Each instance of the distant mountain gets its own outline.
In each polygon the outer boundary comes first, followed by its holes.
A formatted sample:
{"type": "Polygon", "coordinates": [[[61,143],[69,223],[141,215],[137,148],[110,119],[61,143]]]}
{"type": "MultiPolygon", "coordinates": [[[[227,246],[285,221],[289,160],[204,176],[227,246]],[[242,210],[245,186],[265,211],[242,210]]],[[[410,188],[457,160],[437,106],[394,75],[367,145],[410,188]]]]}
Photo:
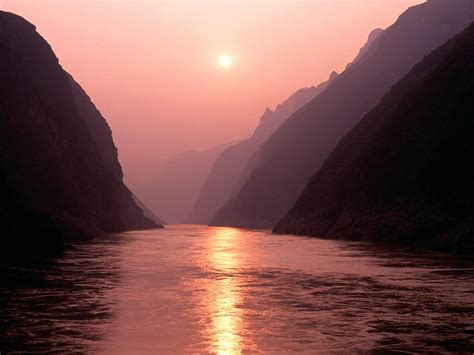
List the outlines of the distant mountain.
{"type": "Polygon", "coordinates": [[[232,195],[235,190],[248,162],[252,154],[256,152],[258,148],[288,117],[326,89],[331,82],[337,77],[337,73],[333,72],[328,81],[322,83],[316,87],[304,88],[297,91],[281,104],[276,107],[274,112],[268,107],[261,117],[260,122],[253,135],[249,138],[227,148],[221,153],[212,166],[209,174],[202,188],[198,199],[189,218],[189,222],[200,224],[208,224],[215,214],[232,195]]]}
{"type": "Polygon", "coordinates": [[[191,150],[186,151],[170,159],[161,171],[160,175],[155,179],[154,194],[148,199],[150,205],[169,223],[184,223],[186,222],[197,199],[200,191],[210,171],[211,166],[219,155],[225,148],[234,143],[230,143],[202,151],[191,150]]]}
{"type": "Polygon", "coordinates": [[[474,244],[474,22],[467,30],[428,56],[388,93],[383,99],[339,144],[329,157],[319,172],[314,176],[293,208],[277,225],[275,232],[284,233],[306,234],[326,237],[392,241],[410,245],[465,252],[473,252],[474,244]]]}
{"type": "Polygon", "coordinates": [[[0,249],[7,252],[13,248],[34,252],[60,247],[65,239],[84,237],[103,232],[116,232],[131,229],[157,227],[155,223],[146,218],[134,202],[130,192],[122,180],[122,172],[117,159],[117,151],[113,143],[110,128],[83,90],[61,67],[50,46],[35,30],[34,26],[20,17],[10,13],[0,11],[0,196],[0,226],[2,233],[0,240],[0,249]]]}
{"type": "Polygon", "coordinates": [[[145,203],[139,199],[136,195],[132,194],[132,197],[137,206],[141,209],[145,217],[151,220],[157,224],[162,226],[168,224],[164,221],[159,217],[152,211],[151,211],[145,203]]]}
{"type": "Polygon", "coordinates": [[[283,123],[260,149],[258,161],[253,163],[255,167],[235,198],[225,206],[213,220],[211,224],[256,228],[272,228],[283,215],[289,210],[303,190],[312,175],[318,171],[324,161],[343,136],[366,114],[378,103],[386,92],[426,55],[446,41],[463,30],[474,18],[474,0],[452,0],[450,1],[430,1],[411,8],[401,15],[395,23],[381,34],[377,38],[358,62],[349,66],[326,90],[283,123]]]}

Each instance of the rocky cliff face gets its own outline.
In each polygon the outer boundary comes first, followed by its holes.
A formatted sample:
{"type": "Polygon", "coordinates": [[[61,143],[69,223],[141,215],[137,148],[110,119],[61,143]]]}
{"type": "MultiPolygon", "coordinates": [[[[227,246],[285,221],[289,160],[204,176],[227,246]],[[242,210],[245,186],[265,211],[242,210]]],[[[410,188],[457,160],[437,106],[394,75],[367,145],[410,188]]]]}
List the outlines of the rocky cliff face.
{"type": "Polygon", "coordinates": [[[432,1],[410,8],[390,27],[380,34],[359,62],[352,65],[336,79],[331,86],[283,123],[269,139],[262,146],[255,167],[237,195],[221,211],[214,224],[256,228],[272,228],[283,215],[289,210],[303,190],[312,175],[318,171],[324,161],[340,140],[366,113],[378,103],[386,92],[426,55],[446,41],[463,30],[474,18],[474,2],[470,0],[455,0],[451,1],[432,1]]]}
{"type": "Polygon", "coordinates": [[[127,229],[154,227],[154,223],[146,218],[133,201],[130,192],[123,183],[121,170],[109,128],[88,97],[62,68],[47,42],[35,31],[35,27],[20,17],[6,12],[0,12],[0,173],[2,177],[2,194],[9,196],[2,200],[1,228],[9,228],[11,235],[2,235],[1,244],[22,244],[25,248],[32,244],[46,245],[49,239],[56,241],[67,237],[82,236],[96,233],[122,231],[127,229]],[[35,227],[38,223],[52,231],[42,236],[35,227]]]}
{"type": "Polygon", "coordinates": [[[327,88],[333,80],[337,77],[337,73],[333,72],[328,80],[315,87],[305,88],[299,90],[293,94],[281,104],[276,107],[275,111],[267,108],[261,117],[260,122],[253,134],[250,138],[233,145],[224,150],[215,161],[204,184],[203,185],[199,197],[194,206],[188,222],[200,224],[208,224],[216,213],[233,194],[237,191],[246,172],[253,163],[252,155],[256,152],[261,144],[293,113],[298,110],[327,88]]]}
{"type": "Polygon", "coordinates": [[[314,176],[293,208],[277,225],[274,232],[304,234],[335,238],[350,238],[368,240],[381,240],[445,250],[472,252],[474,245],[474,146],[474,56],[474,23],[466,31],[437,50],[419,64],[385,96],[383,100],[343,139],[329,157],[319,172],[314,176]]]}

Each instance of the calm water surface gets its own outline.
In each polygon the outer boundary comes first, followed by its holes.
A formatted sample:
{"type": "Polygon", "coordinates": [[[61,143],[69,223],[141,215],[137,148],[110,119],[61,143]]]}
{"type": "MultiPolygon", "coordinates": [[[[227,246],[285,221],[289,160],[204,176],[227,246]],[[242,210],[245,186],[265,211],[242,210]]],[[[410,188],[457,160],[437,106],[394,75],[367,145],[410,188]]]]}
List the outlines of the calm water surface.
{"type": "Polygon", "coordinates": [[[79,245],[57,260],[39,260],[29,263],[3,261],[0,267],[0,351],[28,351],[124,353],[233,353],[339,352],[381,350],[404,351],[450,351],[471,353],[474,349],[474,264],[449,256],[428,252],[387,249],[359,243],[287,236],[275,236],[268,233],[226,228],[212,228],[197,226],[171,226],[164,230],[132,232],[106,237],[91,244],[79,245]]]}

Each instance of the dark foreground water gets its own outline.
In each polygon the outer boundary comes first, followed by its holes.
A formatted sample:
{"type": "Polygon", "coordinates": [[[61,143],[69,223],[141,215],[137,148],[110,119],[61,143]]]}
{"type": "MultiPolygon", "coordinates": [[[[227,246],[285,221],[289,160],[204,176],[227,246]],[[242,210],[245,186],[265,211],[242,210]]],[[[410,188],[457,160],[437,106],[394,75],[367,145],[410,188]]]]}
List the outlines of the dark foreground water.
{"type": "Polygon", "coordinates": [[[330,241],[225,228],[211,228],[196,226],[171,226],[164,230],[133,232],[108,237],[87,245],[80,245],[57,260],[37,260],[31,264],[3,262],[0,268],[0,351],[28,351],[130,353],[264,353],[297,351],[338,352],[381,350],[406,351],[450,351],[471,353],[474,349],[474,267],[472,263],[437,253],[386,249],[359,243],[330,241]]]}

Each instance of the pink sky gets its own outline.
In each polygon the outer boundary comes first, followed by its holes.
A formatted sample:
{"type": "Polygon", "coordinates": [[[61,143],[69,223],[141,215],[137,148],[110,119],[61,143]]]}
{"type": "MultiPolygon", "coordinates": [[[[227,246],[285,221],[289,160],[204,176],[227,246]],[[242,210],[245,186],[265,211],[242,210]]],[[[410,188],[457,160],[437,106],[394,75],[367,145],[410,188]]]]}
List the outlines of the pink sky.
{"type": "Polygon", "coordinates": [[[36,25],[38,30],[52,46],[62,64],[88,92],[111,126],[128,182],[139,194],[144,192],[143,186],[169,156],[190,148],[203,149],[250,135],[266,107],[273,107],[299,88],[314,85],[326,79],[332,70],[341,71],[355,56],[371,30],[388,26],[409,6],[424,2],[423,0],[321,0],[268,1],[258,0],[235,1],[165,0],[159,1],[101,0],[0,0],[2,9],[19,14],[36,25]],[[234,64],[230,70],[222,70],[216,61],[221,52],[228,52],[233,58],[234,64]]]}

